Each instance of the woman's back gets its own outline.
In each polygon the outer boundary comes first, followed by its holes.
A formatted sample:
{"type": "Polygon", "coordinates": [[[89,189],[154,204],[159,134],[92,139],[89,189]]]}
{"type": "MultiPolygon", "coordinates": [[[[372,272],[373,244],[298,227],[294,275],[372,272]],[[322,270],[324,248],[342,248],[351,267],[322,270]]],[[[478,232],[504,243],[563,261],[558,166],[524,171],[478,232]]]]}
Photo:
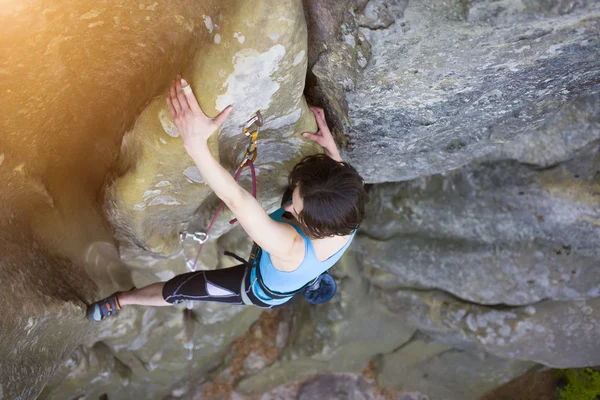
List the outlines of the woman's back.
{"type": "MultiPolygon", "coordinates": [[[[338,261],[349,246],[354,236],[354,233],[344,237],[338,237],[319,239],[320,246],[319,251],[322,255],[320,260],[315,251],[315,248],[310,238],[296,225],[290,221],[284,219],[283,215],[285,211],[283,207],[270,214],[270,217],[276,221],[289,224],[301,235],[304,240],[304,253],[300,264],[293,269],[288,271],[282,269],[276,264],[278,260],[273,260],[268,252],[263,251],[259,264],[261,276],[265,285],[271,290],[281,293],[292,292],[299,289],[326,271],[338,261]],[[338,249],[331,248],[337,244],[338,249]],[[324,242],[328,240],[334,244],[324,242]]],[[[253,289],[258,296],[266,300],[271,298],[259,287],[258,282],[254,282],[253,289]]],[[[290,299],[286,299],[283,301],[276,301],[278,305],[290,299]]]]}

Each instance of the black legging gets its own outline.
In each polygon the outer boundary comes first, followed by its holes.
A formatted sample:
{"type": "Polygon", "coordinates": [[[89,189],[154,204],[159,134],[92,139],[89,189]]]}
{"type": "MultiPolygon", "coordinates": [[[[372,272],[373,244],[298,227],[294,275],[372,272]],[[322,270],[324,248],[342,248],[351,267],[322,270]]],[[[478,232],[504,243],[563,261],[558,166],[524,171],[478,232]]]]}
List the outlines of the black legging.
{"type": "MultiPolygon", "coordinates": [[[[245,304],[242,298],[241,290],[242,282],[245,275],[245,293],[252,304],[264,308],[278,307],[263,302],[255,296],[251,289],[250,278],[250,271],[247,264],[241,264],[234,267],[216,270],[200,271],[192,272],[176,276],[170,280],[166,282],[162,293],[164,300],[172,304],[176,304],[185,301],[208,301],[241,305],[245,304]]],[[[281,202],[281,207],[292,198],[292,190],[288,187],[285,192],[281,202]]]]}
{"type": "Polygon", "coordinates": [[[176,276],[165,283],[162,294],[165,301],[172,304],[177,304],[183,301],[207,301],[242,305],[246,304],[243,300],[241,292],[242,290],[242,282],[245,278],[245,291],[247,298],[254,305],[264,308],[274,307],[263,302],[255,296],[251,289],[250,278],[250,271],[247,264],[241,264],[230,268],[214,270],[190,272],[176,276]]]}

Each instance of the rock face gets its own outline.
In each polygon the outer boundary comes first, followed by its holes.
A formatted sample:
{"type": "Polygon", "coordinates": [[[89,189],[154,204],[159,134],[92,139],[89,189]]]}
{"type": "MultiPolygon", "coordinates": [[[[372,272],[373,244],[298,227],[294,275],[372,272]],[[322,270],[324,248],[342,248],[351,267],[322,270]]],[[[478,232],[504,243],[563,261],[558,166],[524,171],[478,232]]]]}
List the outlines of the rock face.
{"type": "MultiPolygon", "coordinates": [[[[0,14],[5,31],[0,41],[8,56],[2,68],[0,172],[5,187],[0,192],[0,301],[8,306],[0,320],[0,388],[0,399],[150,398],[191,399],[199,386],[228,387],[233,399],[274,391],[290,398],[311,398],[326,390],[341,398],[382,398],[372,382],[359,374],[370,361],[372,378],[381,387],[397,391],[396,399],[472,399],[538,365],[576,367],[599,365],[600,299],[600,57],[600,3],[529,0],[525,2],[368,0],[175,1],[169,3],[113,1],[101,6],[63,0],[49,7],[42,2],[8,3],[0,14]],[[258,176],[259,200],[269,211],[278,205],[289,170],[300,157],[320,150],[299,135],[316,128],[302,93],[324,106],[344,153],[371,185],[368,215],[350,251],[333,270],[340,291],[331,303],[313,308],[299,299],[286,307],[276,331],[259,331],[271,341],[269,352],[243,351],[239,339],[259,319],[259,309],[210,304],[195,304],[188,323],[185,308],[126,308],[119,317],[94,326],[84,319],[85,304],[115,291],[166,279],[187,271],[198,247],[192,240],[180,241],[179,232],[203,232],[218,203],[187,156],[164,105],[165,89],[178,72],[191,83],[203,109],[212,116],[231,103],[235,112],[210,144],[214,155],[233,173],[247,146],[241,127],[259,109],[266,120],[259,136],[258,176]],[[299,384],[296,390],[284,390],[289,383],[299,384]],[[185,345],[193,349],[189,365],[185,345]]],[[[241,228],[231,228],[227,211],[218,221],[197,267],[205,269],[229,267],[233,261],[220,256],[225,248],[246,255],[251,245],[241,228]]]]}
{"type": "Polygon", "coordinates": [[[600,77],[598,3],[571,3],[535,1],[498,3],[493,1],[462,2],[458,1],[349,1],[344,10],[340,2],[320,0],[308,2],[309,18],[319,35],[322,43],[314,43],[309,59],[315,60],[311,70],[318,84],[315,93],[327,106],[337,126],[347,134],[349,158],[369,182],[400,181],[450,170],[486,154],[507,142],[535,135],[539,126],[571,100],[598,91],[600,77]],[[336,9],[340,11],[329,19],[321,9],[336,9]]]}
{"type": "Polygon", "coordinates": [[[530,369],[535,363],[502,359],[479,352],[472,352],[453,349],[449,346],[426,342],[422,340],[415,339],[403,346],[395,352],[381,358],[379,369],[378,383],[384,387],[423,392],[435,399],[460,400],[477,399],[488,391],[497,387],[530,369]]]}
{"type": "Polygon", "coordinates": [[[88,332],[87,321],[81,318],[85,308],[85,301],[94,290],[94,286],[81,268],[70,260],[46,249],[22,225],[20,231],[14,231],[14,225],[1,221],[0,226],[0,249],[2,256],[0,267],[3,277],[0,298],[5,308],[0,319],[1,344],[0,383],[0,399],[35,398],[45,383],[54,375],[62,360],[69,356],[88,332]]]}
{"type": "MultiPolygon", "coordinates": [[[[204,26],[199,27],[197,50],[189,65],[182,72],[194,90],[204,111],[212,116],[229,105],[235,108],[217,138],[213,138],[212,147],[223,165],[234,172],[243,157],[249,140],[243,135],[243,125],[259,110],[263,115],[264,125],[259,133],[258,184],[261,188],[261,198],[273,202],[286,182],[287,172],[299,157],[315,151],[313,146],[298,133],[315,129],[315,122],[302,96],[306,66],[306,30],[301,5],[298,1],[274,2],[256,4],[241,2],[218,6],[202,17],[204,26]]],[[[120,168],[128,171],[113,182],[108,190],[106,210],[119,237],[126,247],[133,245],[159,256],[169,256],[182,249],[178,234],[187,228],[188,221],[194,228],[205,228],[203,221],[216,207],[216,200],[202,178],[184,149],[169,114],[164,94],[152,100],[139,117],[132,130],[124,136],[120,156],[120,168]],[[190,222],[191,217],[200,206],[202,211],[190,222]]],[[[243,183],[250,177],[245,173],[243,183]]]]}
{"type": "Polygon", "coordinates": [[[369,209],[372,218],[366,223],[359,243],[365,265],[381,276],[374,279],[383,286],[397,285],[427,289],[439,289],[471,302],[490,305],[524,305],[546,300],[581,300],[600,295],[598,262],[600,255],[597,244],[600,239],[598,196],[598,144],[592,144],[561,164],[545,169],[506,160],[473,164],[458,170],[404,183],[379,185],[371,191],[374,199],[369,209]]]}

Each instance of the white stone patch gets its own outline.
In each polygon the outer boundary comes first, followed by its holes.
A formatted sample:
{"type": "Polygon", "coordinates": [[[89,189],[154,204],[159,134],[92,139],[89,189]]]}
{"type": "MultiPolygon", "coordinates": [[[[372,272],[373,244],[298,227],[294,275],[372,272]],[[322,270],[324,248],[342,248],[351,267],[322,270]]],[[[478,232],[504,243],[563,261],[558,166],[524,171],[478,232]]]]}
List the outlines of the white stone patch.
{"type": "Polygon", "coordinates": [[[244,362],[244,366],[245,370],[250,371],[258,371],[264,369],[268,364],[268,360],[263,356],[257,353],[258,352],[251,351],[247,356],[244,362]]]}
{"type": "Polygon", "coordinates": [[[102,26],[104,23],[104,21],[98,21],[96,22],[95,22],[88,24],[88,27],[91,28],[98,26],[102,26]]]}
{"type": "Polygon", "coordinates": [[[179,133],[169,113],[166,109],[162,109],[158,114],[159,120],[164,130],[169,136],[174,137],[179,137],[179,133]]]}
{"type": "Polygon", "coordinates": [[[0,156],[0,167],[3,164],[5,157],[4,153],[1,153],[0,156]]]}
{"type": "Polygon", "coordinates": [[[358,52],[359,58],[357,61],[360,67],[362,68],[366,68],[368,62],[364,56],[361,52],[358,52]]]}
{"type": "MultiPolygon", "coordinates": [[[[599,297],[600,293],[600,288],[596,288],[598,287],[594,288],[593,288],[588,291],[587,294],[588,297],[599,297]]],[[[0,164],[1,166],[1,161],[0,164]]]]}
{"type": "Polygon", "coordinates": [[[189,179],[194,182],[200,183],[204,183],[204,180],[200,173],[199,169],[197,167],[193,166],[185,169],[183,173],[189,179]]]}
{"type": "Polygon", "coordinates": [[[141,211],[145,209],[146,208],[146,204],[144,203],[140,203],[133,206],[133,208],[134,211],[141,211]]]}
{"type": "Polygon", "coordinates": [[[288,26],[292,26],[296,23],[295,22],[293,19],[284,17],[285,16],[280,16],[278,19],[279,22],[283,22],[287,23],[288,26]]]}
{"type": "Polygon", "coordinates": [[[506,325],[502,325],[504,326],[501,326],[498,332],[503,336],[505,337],[509,337],[511,333],[511,329],[510,326],[506,325]]]}
{"type": "Polygon", "coordinates": [[[194,23],[186,19],[185,16],[181,15],[175,15],[174,18],[176,22],[190,32],[192,32],[194,28],[194,23]]]}
{"type": "Polygon", "coordinates": [[[559,50],[565,45],[561,43],[562,44],[557,44],[549,46],[548,50],[545,52],[554,55],[560,54],[562,51],[559,50]]]}
{"type": "Polygon", "coordinates": [[[29,335],[33,329],[35,325],[34,320],[32,317],[29,317],[27,325],[26,324],[25,328],[27,331],[27,335],[29,335]]]}
{"type": "Polygon", "coordinates": [[[343,37],[344,42],[351,46],[353,48],[356,46],[356,42],[354,36],[350,34],[344,34],[343,37]]]}
{"type": "Polygon", "coordinates": [[[177,201],[174,197],[166,195],[167,196],[160,196],[153,198],[149,204],[149,206],[162,205],[177,205],[181,204],[181,203],[177,201]]]}
{"type": "Polygon", "coordinates": [[[107,378],[108,378],[109,375],[108,372],[103,372],[105,373],[101,373],[90,381],[90,384],[93,384],[103,380],[107,378]]]}
{"type": "Polygon", "coordinates": [[[299,107],[298,109],[286,115],[276,118],[272,118],[266,120],[263,129],[277,129],[294,124],[300,119],[302,111],[299,107]]]}
{"type": "Polygon", "coordinates": [[[274,41],[278,39],[281,36],[278,33],[274,32],[269,35],[270,39],[274,41]]]}
{"type": "Polygon", "coordinates": [[[522,337],[529,334],[530,332],[534,330],[534,325],[529,321],[518,321],[516,325],[515,332],[517,336],[518,337],[522,337]]]}
{"type": "Polygon", "coordinates": [[[293,61],[293,66],[297,66],[299,64],[304,60],[305,56],[305,51],[303,50],[301,50],[295,57],[293,61]]]}
{"type": "Polygon", "coordinates": [[[167,144],[166,140],[162,139],[164,138],[159,138],[159,141],[163,144],[167,144]]]}
{"type": "Polygon", "coordinates": [[[100,15],[104,10],[105,9],[100,9],[102,10],[93,10],[86,13],[80,16],[80,20],[85,20],[92,19],[100,15]]]}
{"type": "Polygon", "coordinates": [[[146,201],[161,194],[161,190],[157,190],[159,189],[155,190],[149,190],[145,191],[143,196],[143,200],[146,201]]]}
{"type": "Polygon", "coordinates": [[[170,186],[170,182],[168,181],[161,181],[154,186],[156,187],[161,187],[170,186]]]}
{"type": "Polygon", "coordinates": [[[228,77],[224,84],[227,91],[223,94],[218,96],[216,102],[216,109],[222,110],[231,104],[235,105],[230,116],[223,126],[222,132],[227,132],[231,135],[238,135],[242,124],[246,122],[257,110],[267,110],[270,104],[272,96],[279,90],[280,86],[271,76],[279,69],[279,64],[287,52],[284,46],[277,44],[270,48],[267,52],[259,53],[252,49],[245,49],[238,52],[233,56],[234,71],[228,77]]]}
{"type": "Polygon", "coordinates": [[[514,60],[501,64],[494,65],[494,66],[497,70],[504,68],[505,68],[511,71],[511,72],[515,72],[519,71],[520,64],[519,61],[514,60]]]}
{"type": "Polygon", "coordinates": [[[585,315],[591,315],[593,312],[593,308],[587,305],[586,305],[582,307],[581,310],[585,315]]]}
{"type": "Polygon", "coordinates": [[[519,54],[526,50],[531,48],[531,46],[530,45],[526,45],[518,49],[515,49],[514,51],[515,53],[519,54]]]}
{"type": "Polygon", "coordinates": [[[162,281],[167,281],[171,279],[175,276],[175,273],[172,271],[159,271],[154,274],[162,281]]]}
{"type": "Polygon", "coordinates": [[[536,312],[536,310],[534,306],[528,305],[524,310],[526,314],[530,315],[534,315],[536,312]]]}
{"type": "Polygon", "coordinates": [[[468,327],[471,331],[475,332],[482,328],[489,328],[491,324],[502,327],[505,323],[505,319],[516,319],[517,315],[510,312],[491,311],[484,314],[477,315],[469,314],[466,321],[468,327]]]}
{"type": "Polygon", "coordinates": [[[239,43],[244,43],[245,41],[245,36],[240,33],[242,32],[235,32],[233,36],[237,39],[239,43]]]}
{"type": "Polygon", "coordinates": [[[221,42],[221,38],[220,34],[216,34],[214,37],[214,41],[217,45],[218,44],[221,42]]]}
{"type": "Polygon", "coordinates": [[[208,32],[212,34],[213,30],[214,29],[212,20],[210,16],[203,15],[202,18],[203,16],[204,23],[208,31],[208,32]]]}
{"type": "Polygon", "coordinates": [[[566,297],[574,299],[578,299],[582,297],[577,291],[571,288],[565,287],[560,291],[566,296],[566,297]]]}

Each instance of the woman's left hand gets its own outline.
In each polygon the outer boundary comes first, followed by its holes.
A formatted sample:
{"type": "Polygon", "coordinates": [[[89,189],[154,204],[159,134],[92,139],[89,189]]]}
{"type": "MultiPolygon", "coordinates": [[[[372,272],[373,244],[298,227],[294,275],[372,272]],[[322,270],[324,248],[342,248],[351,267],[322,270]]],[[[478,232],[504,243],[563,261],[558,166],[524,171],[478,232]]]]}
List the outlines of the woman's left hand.
{"type": "Polygon", "coordinates": [[[184,146],[189,153],[193,152],[201,146],[206,144],[208,139],[222,124],[225,121],[233,107],[229,106],[214,118],[207,117],[201,109],[189,85],[185,80],[178,76],[176,80],[172,83],[167,99],[167,103],[173,119],[178,131],[184,142],[184,146]]]}

